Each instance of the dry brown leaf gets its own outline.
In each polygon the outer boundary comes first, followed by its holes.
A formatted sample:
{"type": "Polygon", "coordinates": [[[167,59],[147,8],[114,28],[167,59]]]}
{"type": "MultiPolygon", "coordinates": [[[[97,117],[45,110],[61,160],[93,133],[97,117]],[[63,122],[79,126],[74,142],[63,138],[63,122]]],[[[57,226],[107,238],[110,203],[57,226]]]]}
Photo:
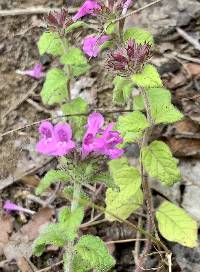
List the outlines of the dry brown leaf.
{"type": "Polygon", "coordinates": [[[42,208],[39,212],[34,215],[32,220],[21,228],[17,233],[13,233],[6,245],[4,246],[3,250],[5,257],[6,255],[7,260],[14,260],[12,259],[18,260],[23,257],[27,258],[28,260],[32,254],[32,244],[33,240],[37,238],[42,227],[50,222],[51,218],[54,213],[54,210],[49,208],[42,208]]]}
{"type": "Polygon", "coordinates": [[[187,63],[183,64],[184,69],[186,70],[190,77],[194,77],[200,75],[200,66],[199,64],[191,63],[187,63]]]}
{"type": "Polygon", "coordinates": [[[9,238],[9,236],[12,232],[13,226],[13,221],[14,221],[12,217],[8,215],[4,216],[3,215],[0,219],[0,231],[1,229],[0,234],[0,255],[4,254],[3,253],[3,249],[4,245],[8,242],[9,238]]]}
{"type": "Polygon", "coordinates": [[[35,175],[27,175],[25,176],[20,179],[23,183],[24,184],[29,186],[34,187],[38,186],[40,179],[35,175]]]}
{"type": "Polygon", "coordinates": [[[19,268],[21,272],[33,272],[33,270],[30,266],[27,260],[25,260],[27,259],[23,257],[21,258],[17,261],[18,268],[19,268]]]}

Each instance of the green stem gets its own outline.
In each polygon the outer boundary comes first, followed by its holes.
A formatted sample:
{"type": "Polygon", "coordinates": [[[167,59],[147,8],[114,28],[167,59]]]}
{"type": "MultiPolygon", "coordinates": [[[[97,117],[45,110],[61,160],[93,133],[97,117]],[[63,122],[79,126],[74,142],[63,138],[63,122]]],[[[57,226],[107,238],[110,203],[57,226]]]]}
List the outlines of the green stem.
{"type": "MultiPolygon", "coordinates": [[[[66,248],[66,259],[65,272],[73,272],[73,265],[74,247],[74,241],[69,241],[66,248]]],[[[78,206],[80,197],[81,185],[82,184],[78,184],[74,183],[74,187],[73,198],[71,202],[71,213],[75,212],[74,211],[78,206]]]]}

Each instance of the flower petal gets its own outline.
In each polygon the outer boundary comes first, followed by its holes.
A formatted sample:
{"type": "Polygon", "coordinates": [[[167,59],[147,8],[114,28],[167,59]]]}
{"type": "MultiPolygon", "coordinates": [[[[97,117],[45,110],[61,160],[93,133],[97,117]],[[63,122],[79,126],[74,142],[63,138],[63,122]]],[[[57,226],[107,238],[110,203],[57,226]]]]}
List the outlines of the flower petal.
{"type": "Polygon", "coordinates": [[[96,10],[102,9],[101,8],[101,6],[97,1],[93,0],[87,0],[81,7],[78,11],[72,18],[73,21],[76,21],[82,17],[89,14],[95,15],[94,12],[96,10]]]}

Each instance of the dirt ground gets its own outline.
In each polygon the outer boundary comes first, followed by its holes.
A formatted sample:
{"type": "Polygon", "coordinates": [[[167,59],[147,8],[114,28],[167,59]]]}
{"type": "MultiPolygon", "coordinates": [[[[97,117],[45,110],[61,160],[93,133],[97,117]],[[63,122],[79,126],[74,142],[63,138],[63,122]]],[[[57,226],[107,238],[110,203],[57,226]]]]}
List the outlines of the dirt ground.
{"type": "MultiPolygon", "coordinates": [[[[184,113],[186,119],[174,125],[158,127],[155,131],[153,137],[162,139],[169,144],[174,154],[178,158],[182,174],[182,181],[169,190],[152,179],[151,183],[153,190],[155,204],[164,196],[180,205],[200,223],[200,82],[200,1],[194,0],[164,0],[157,5],[145,10],[139,15],[127,19],[126,26],[135,25],[144,27],[153,32],[156,42],[155,53],[151,61],[158,69],[167,88],[171,90],[174,104],[184,113]],[[184,38],[180,33],[181,28],[191,39],[184,38]]],[[[0,234],[0,271],[38,271],[43,268],[59,263],[48,271],[62,271],[59,265],[62,253],[57,248],[49,247],[46,253],[40,258],[30,257],[30,246],[37,233],[30,233],[30,229],[38,228],[43,224],[50,221],[55,212],[65,203],[63,197],[57,197],[53,203],[54,208],[44,208],[44,202],[38,202],[34,195],[34,190],[40,179],[47,170],[56,165],[56,161],[39,156],[33,149],[37,139],[37,125],[7,136],[0,137],[0,205],[8,198],[33,210],[40,211],[35,220],[22,214],[13,216],[7,216],[1,211],[0,227],[7,236],[0,234]],[[24,236],[28,236],[28,240],[24,240],[24,236]]],[[[44,0],[0,0],[0,130],[0,134],[48,117],[54,108],[46,108],[42,105],[39,94],[43,83],[42,80],[37,81],[25,76],[19,75],[16,71],[30,68],[37,62],[41,61],[46,70],[54,64],[53,60],[48,56],[40,58],[37,48],[37,42],[44,26],[42,16],[35,13],[28,15],[22,14],[14,16],[2,16],[2,11],[19,9],[29,9],[36,6],[47,7],[62,7],[66,1],[44,0]]],[[[104,109],[112,108],[112,90],[111,77],[102,66],[97,66],[96,61],[91,60],[92,68],[89,73],[73,84],[73,97],[80,95],[87,99],[92,107],[104,109]]],[[[167,243],[174,253],[173,262],[173,271],[200,272],[200,246],[194,249],[189,249],[173,243],[167,243]]],[[[136,234],[131,232],[125,226],[115,223],[104,223],[81,230],[85,233],[97,234],[106,241],[133,238],[136,234]]],[[[117,259],[116,271],[121,271],[125,272],[134,271],[134,260],[132,256],[133,244],[129,243],[111,244],[110,249],[117,259]]],[[[131,145],[127,153],[130,158],[137,158],[137,147],[131,145]]],[[[157,259],[153,257],[149,259],[149,267],[157,266],[157,259]]],[[[148,0],[136,1],[136,6],[143,6],[148,0]]],[[[71,1],[74,5],[70,5],[68,0],[68,6],[75,7],[82,1],[71,1]]],[[[90,210],[85,217],[90,219],[90,210]]],[[[129,219],[138,222],[134,216],[129,219]]],[[[96,200],[103,201],[102,195],[96,200]]],[[[49,191],[46,198],[53,193],[49,191]]]]}

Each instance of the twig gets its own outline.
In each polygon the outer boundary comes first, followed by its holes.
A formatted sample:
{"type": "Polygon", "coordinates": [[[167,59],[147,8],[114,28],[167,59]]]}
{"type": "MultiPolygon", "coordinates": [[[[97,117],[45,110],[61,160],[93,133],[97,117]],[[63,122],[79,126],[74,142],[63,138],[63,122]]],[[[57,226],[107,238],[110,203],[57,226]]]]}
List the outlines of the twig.
{"type": "Polygon", "coordinates": [[[177,53],[176,55],[178,58],[186,60],[192,62],[200,64],[200,59],[195,58],[187,56],[188,55],[179,54],[177,53]]]}
{"type": "MultiPolygon", "coordinates": [[[[138,230],[137,232],[136,237],[135,249],[134,252],[134,256],[135,264],[137,263],[140,251],[140,244],[141,238],[141,234],[138,230]]],[[[142,218],[141,215],[138,219],[138,227],[142,227],[142,218]]]]}
{"type": "Polygon", "coordinates": [[[63,263],[63,260],[57,263],[53,264],[52,265],[42,269],[35,271],[38,272],[45,272],[50,270],[54,267],[58,266],[63,263]]]}
{"type": "MultiPolygon", "coordinates": [[[[37,6],[39,7],[32,7],[25,9],[21,9],[5,10],[0,10],[0,17],[9,16],[27,15],[34,14],[45,14],[52,10],[60,10],[58,9],[53,9],[37,6]]],[[[73,13],[77,11],[77,8],[68,8],[68,12],[71,13],[73,13]]]]}
{"type": "Polygon", "coordinates": [[[134,238],[136,239],[127,239],[123,240],[109,241],[104,243],[109,244],[122,243],[137,242],[139,240],[140,241],[144,241],[148,240],[144,238],[143,239],[139,238],[141,239],[134,238]]]}
{"type": "MultiPolygon", "coordinates": [[[[65,117],[82,116],[87,116],[93,111],[89,111],[91,112],[76,114],[69,114],[61,115],[53,117],[51,117],[37,121],[27,125],[11,130],[5,132],[1,134],[0,133],[0,138],[9,134],[11,134],[19,131],[22,130],[29,128],[33,126],[38,125],[43,122],[46,121],[50,121],[58,119],[65,117]]],[[[94,109],[94,111],[97,111],[105,115],[113,114],[116,113],[120,113],[133,112],[133,110],[118,110],[108,111],[104,111],[101,109],[94,109]]]]}
{"type": "Polygon", "coordinates": [[[200,44],[198,40],[199,39],[196,39],[189,35],[182,29],[178,27],[176,29],[180,36],[186,40],[188,42],[193,45],[195,49],[200,51],[200,44]]]}

